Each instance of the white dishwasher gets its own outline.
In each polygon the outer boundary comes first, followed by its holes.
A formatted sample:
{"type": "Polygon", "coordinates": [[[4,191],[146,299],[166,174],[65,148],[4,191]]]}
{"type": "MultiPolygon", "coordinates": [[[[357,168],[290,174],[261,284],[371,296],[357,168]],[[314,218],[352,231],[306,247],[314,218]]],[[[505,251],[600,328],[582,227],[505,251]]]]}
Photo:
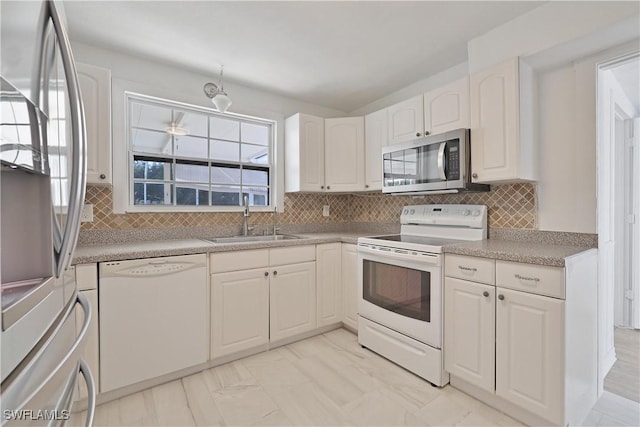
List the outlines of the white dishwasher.
{"type": "Polygon", "coordinates": [[[160,376],[206,362],[208,358],[209,342],[209,307],[207,259],[204,254],[100,263],[99,297],[101,393],[160,376]]]}

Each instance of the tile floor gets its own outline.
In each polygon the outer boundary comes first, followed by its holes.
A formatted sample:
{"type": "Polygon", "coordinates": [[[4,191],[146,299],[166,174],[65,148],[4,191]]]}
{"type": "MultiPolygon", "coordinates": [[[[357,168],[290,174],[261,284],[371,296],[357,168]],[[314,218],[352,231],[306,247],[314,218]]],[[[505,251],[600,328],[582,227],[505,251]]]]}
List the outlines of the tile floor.
{"type": "MultiPolygon", "coordinates": [[[[94,426],[255,426],[338,426],[342,425],[375,426],[508,426],[520,423],[449,386],[439,389],[372,352],[359,346],[355,335],[343,329],[334,331],[217,367],[97,406],[94,426]]],[[[616,425],[639,426],[640,420],[635,418],[634,407],[624,407],[625,402],[615,397],[592,412],[587,422],[595,426],[616,425]]]]}

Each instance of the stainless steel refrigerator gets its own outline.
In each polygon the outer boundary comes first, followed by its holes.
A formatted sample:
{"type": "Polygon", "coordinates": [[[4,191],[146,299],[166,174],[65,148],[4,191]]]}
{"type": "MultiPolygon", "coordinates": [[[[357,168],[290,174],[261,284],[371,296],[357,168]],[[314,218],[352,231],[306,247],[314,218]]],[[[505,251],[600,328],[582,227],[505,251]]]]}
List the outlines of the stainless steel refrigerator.
{"type": "Polygon", "coordinates": [[[75,66],[67,35],[61,5],[51,1],[3,1],[0,5],[0,242],[1,317],[0,357],[2,425],[64,425],[77,414],[69,413],[77,381],[86,380],[89,393],[86,424],[91,426],[95,404],[95,388],[91,374],[81,357],[91,315],[90,304],[77,292],[71,260],[78,236],[86,183],[86,168],[84,116],[75,66]]]}

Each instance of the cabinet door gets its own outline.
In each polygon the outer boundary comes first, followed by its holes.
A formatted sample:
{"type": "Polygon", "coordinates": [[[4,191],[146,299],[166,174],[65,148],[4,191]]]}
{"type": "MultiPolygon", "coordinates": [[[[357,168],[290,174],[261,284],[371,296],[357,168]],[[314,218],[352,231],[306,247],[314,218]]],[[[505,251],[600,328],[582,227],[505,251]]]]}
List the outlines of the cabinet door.
{"type": "Polygon", "coordinates": [[[341,261],[341,243],[329,243],[316,245],[316,264],[317,306],[317,326],[320,327],[341,322],[342,318],[341,261]]]}
{"type": "Polygon", "coordinates": [[[387,145],[388,138],[387,113],[386,109],[369,114],[365,116],[365,190],[382,190],[382,157],[381,148],[387,145]]]}
{"type": "Polygon", "coordinates": [[[309,331],[316,328],[316,283],[315,278],[316,262],[308,262],[299,264],[271,267],[270,294],[270,340],[275,341],[309,331]]]}
{"type": "Polygon", "coordinates": [[[342,286],[344,310],[343,323],[357,331],[358,326],[358,290],[359,270],[357,251],[357,246],[352,244],[342,244],[342,286]]]}
{"type": "Polygon", "coordinates": [[[387,108],[388,118],[388,139],[389,145],[412,140],[424,136],[424,131],[423,96],[420,95],[387,108]]]}
{"type": "Polygon", "coordinates": [[[429,134],[436,134],[462,128],[469,128],[470,119],[469,116],[469,78],[465,77],[447,85],[424,94],[424,116],[425,132],[429,134]]]}
{"type": "Polygon", "coordinates": [[[302,114],[297,114],[286,119],[285,127],[285,192],[297,192],[302,191],[319,192],[324,190],[325,182],[325,149],[324,122],[323,118],[302,114]]]}
{"type": "Polygon", "coordinates": [[[213,359],[268,343],[269,337],[269,277],[268,268],[216,274],[211,275],[211,358],[213,359]]]}
{"type": "Polygon", "coordinates": [[[496,395],[543,417],[551,422],[564,425],[564,305],[564,301],[497,287],[498,299],[496,303],[496,395]]]}
{"type": "Polygon", "coordinates": [[[486,285],[447,277],[445,281],[444,351],[445,369],[454,375],[492,393],[495,386],[495,286],[486,285]]]}
{"type": "Polygon", "coordinates": [[[517,58],[470,76],[471,126],[471,150],[472,182],[491,182],[512,180],[517,178],[518,142],[519,131],[518,114],[519,97],[518,86],[518,62],[517,58]]]}
{"type": "Polygon", "coordinates": [[[112,184],[111,165],[111,75],[110,70],[95,66],[77,63],[77,70],[78,77],[84,109],[86,123],[87,143],[87,184],[102,185],[108,185],[112,184]]]}
{"type": "Polygon", "coordinates": [[[325,119],[325,179],[326,189],[333,192],[354,191],[364,191],[364,117],[351,117],[345,118],[325,119]]]}
{"type": "MultiPolygon", "coordinates": [[[[82,356],[89,368],[96,384],[96,390],[99,391],[99,342],[98,319],[98,293],[97,289],[87,290],[82,292],[89,302],[92,310],[92,315],[87,333],[85,347],[82,356]]],[[[87,389],[85,381],[79,380],[77,386],[76,400],[87,398],[87,389]]],[[[80,310],[76,310],[76,324],[79,332],[84,320],[84,313],[80,310]]]]}

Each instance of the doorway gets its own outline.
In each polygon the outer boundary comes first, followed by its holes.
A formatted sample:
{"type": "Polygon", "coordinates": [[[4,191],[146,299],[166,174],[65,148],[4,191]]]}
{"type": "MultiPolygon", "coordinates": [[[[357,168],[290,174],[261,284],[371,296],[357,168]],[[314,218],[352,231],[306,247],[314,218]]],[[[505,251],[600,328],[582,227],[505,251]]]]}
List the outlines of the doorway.
{"type": "Polygon", "coordinates": [[[640,51],[598,65],[598,119],[597,166],[599,273],[599,391],[604,389],[632,400],[640,401],[640,380],[637,375],[640,358],[639,340],[640,334],[640,278],[638,260],[640,256],[640,217],[639,213],[640,187],[640,51]]]}

